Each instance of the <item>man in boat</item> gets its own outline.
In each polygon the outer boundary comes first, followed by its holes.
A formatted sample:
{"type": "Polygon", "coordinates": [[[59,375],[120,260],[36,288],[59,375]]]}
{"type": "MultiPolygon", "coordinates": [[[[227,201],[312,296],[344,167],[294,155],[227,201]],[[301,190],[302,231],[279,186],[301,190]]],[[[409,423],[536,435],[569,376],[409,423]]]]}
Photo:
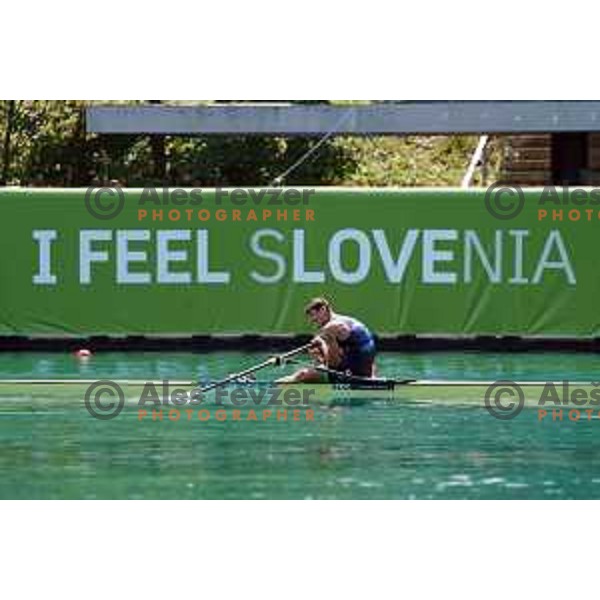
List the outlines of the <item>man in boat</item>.
{"type": "Polygon", "coordinates": [[[304,368],[289,376],[282,378],[279,382],[302,382],[343,381],[350,376],[369,378],[375,377],[375,357],[376,351],[374,338],[368,327],[355,318],[335,313],[330,303],[324,298],[314,298],[305,308],[305,313],[309,321],[320,329],[312,342],[309,352],[316,362],[317,366],[304,368]]]}

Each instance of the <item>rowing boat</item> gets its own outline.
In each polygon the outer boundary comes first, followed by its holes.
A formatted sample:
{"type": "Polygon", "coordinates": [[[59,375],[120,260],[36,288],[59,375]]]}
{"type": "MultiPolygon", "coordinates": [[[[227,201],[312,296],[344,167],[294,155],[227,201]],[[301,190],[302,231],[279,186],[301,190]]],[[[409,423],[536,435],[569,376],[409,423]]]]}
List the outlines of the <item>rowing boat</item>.
{"type": "Polygon", "coordinates": [[[467,404],[496,404],[507,405],[512,402],[536,405],[546,405],[552,407],[562,405],[578,405],[571,400],[576,397],[584,408],[600,405],[600,384],[581,381],[533,381],[505,382],[466,380],[412,380],[388,378],[372,379],[356,378],[350,382],[301,384],[293,383],[280,384],[270,381],[235,381],[201,395],[195,382],[188,380],[169,381],[163,380],[114,380],[54,379],[0,379],[0,403],[10,401],[70,401],[103,396],[106,402],[121,395],[130,405],[138,404],[143,397],[149,405],[154,397],[171,404],[174,398],[200,399],[207,404],[241,405],[266,403],[277,394],[277,401],[292,406],[320,403],[336,404],[375,402],[380,401],[467,404]]]}

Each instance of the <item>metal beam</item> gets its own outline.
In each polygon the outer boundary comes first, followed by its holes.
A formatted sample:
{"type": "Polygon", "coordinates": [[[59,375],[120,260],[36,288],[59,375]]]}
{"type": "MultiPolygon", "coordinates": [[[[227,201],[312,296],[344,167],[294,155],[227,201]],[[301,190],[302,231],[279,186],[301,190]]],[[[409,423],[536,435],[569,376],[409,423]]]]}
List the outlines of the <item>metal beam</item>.
{"type": "Polygon", "coordinates": [[[600,101],[412,101],[379,103],[355,106],[309,105],[237,105],[173,106],[155,105],[119,106],[91,106],[87,108],[87,132],[108,134],[207,135],[270,135],[317,136],[332,132],[343,135],[462,134],[554,132],[587,132],[600,131],[600,101]]]}

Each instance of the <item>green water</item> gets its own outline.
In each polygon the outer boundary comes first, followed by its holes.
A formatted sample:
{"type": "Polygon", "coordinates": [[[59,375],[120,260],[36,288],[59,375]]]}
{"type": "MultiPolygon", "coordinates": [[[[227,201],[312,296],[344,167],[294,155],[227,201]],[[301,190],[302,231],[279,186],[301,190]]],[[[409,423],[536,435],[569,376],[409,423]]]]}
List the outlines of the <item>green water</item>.
{"type": "MultiPolygon", "coordinates": [[[[315,410],[315,421],[275,421],[139,421],[134,411],[125,411],[113,421],[95,421],[82,407],[66,403],[45,408],[43,398],[34,413],[25,401],[0,411],[0,498],[472,498],[476,499],[547,498],[600,498],[600,420],[539,422],[536,408],[526,408],[514,421],[497,421],[480,407],[456,405],[440,400],[426,405],[381,402],[315,410]]],[[[174,378],[215,378],[262,359],[264,355],[235,354],[101,354],[82,364],[66,354],[0,354],[0,378],[174,378]]],[[[380,362],[380,374],[448,379],[562,379],[597,380],[599,357],[592,354],[542,354],[418,353],[382,355],[380,362]]]]}

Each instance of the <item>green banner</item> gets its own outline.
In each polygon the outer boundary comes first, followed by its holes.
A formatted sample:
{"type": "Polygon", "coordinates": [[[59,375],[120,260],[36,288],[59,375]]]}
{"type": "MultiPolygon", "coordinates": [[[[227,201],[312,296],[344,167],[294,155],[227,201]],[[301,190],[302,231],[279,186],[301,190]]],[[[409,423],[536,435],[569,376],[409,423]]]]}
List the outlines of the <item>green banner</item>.
{"type": "Polygon", "coordinates": [[[594,193],[580,189],[587,198],[536,189],[491,196],[484,190],[404,189],[228,190],[48,190],[9,188],[0,190],[0,335],[171,335],[260,333],[265,335],[307,332],[302,306],[313,296],[326,295],[340,313],[356,315],[380,335],[422,334],[449,335],[597,336],[599,332],[600,253],[599,214],[594,193]]]}

